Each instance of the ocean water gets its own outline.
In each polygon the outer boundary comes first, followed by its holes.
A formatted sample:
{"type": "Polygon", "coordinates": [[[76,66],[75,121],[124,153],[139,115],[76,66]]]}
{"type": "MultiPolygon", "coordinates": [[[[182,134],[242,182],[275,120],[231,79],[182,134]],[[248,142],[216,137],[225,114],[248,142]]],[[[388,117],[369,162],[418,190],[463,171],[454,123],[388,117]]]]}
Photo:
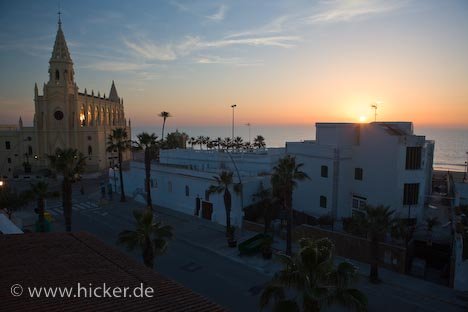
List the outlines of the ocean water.
{"type": "MultiPolygon", "coordinates": [[[[462,129],[419,127],[415,126],[415,134],[420,135],[425,135],[427,139],[435,141],[434,169],[456,171],[464,171],[468,155],[468,128],[462,129]]],[[[235,132],[235,136],[242,136],[245,142],[249,140],[249,128],[251,140],[258,134],[263,135],[268,147],[284,147],[286,141],[294,141],[311,140],[315,139],[315,125],[306,126],[264,125],[254,126],[236,125],[235,132]]],[[[165,132],[168,133],[177,130],[185,132],[190,136],[196,137],[202,135],[212,138],[221,137],[223,138],[231,136],[231,126],[196,126],[172,127],[168,122],[165,132]]],[[[137,134],[144,131],[149,132],[153,132],[160,137],[161,135],[161,125],[156,126],[138,127],[132,127],[132,136],[134,140],[137,134]]]]}

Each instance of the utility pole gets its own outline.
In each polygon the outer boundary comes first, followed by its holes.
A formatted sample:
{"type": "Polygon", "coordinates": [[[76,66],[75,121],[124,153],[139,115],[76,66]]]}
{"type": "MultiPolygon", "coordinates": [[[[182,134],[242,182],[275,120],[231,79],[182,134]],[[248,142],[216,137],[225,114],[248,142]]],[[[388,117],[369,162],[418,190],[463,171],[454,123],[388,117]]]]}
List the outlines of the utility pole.
{"type": "Polygon", "coordinates": [[[235,105],[234,103],[232,106],[231,104],[232,112],[232,141],[234,141],[234,119],[235,107],[237,107],[236,103],[235,105]]]}

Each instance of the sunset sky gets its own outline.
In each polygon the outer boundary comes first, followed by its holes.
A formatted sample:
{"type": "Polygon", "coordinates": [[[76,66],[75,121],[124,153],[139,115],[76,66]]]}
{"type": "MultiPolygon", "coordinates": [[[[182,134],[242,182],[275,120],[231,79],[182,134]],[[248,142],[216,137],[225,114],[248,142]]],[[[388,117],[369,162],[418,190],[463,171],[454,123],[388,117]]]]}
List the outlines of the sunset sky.
{"type": "MultiPolygon", "coordinates": [[[[291,1],[184,1],[180,0],[154,1],[78,1],[62,0],[61,5],[63,28],[75,67],[75,79],[80,89],[108,94],[113,79],[124,102],[126,114],[138,126],[160,124],[157,113],[163,110],[173,113],[171,125],[222,125],[230,122],[232,104],[237,104],[236,120],[258,124],[312,124],[319,121],[359,121],[360,116],[373,121],[372,103],[379,101],[378,118],[386,121],[404,120],[413,121],[418,125],[468,127],[468,1],[464,0],[322,1],[303,0],[291,1]]],[[[48,64],[57,28],[57,1],[0,1],[0,123],[16,123],[20,114],[27,125],[31,124],[34,111],[33,90],[35,81],[40,87],[48,78],[48,64]]]]}

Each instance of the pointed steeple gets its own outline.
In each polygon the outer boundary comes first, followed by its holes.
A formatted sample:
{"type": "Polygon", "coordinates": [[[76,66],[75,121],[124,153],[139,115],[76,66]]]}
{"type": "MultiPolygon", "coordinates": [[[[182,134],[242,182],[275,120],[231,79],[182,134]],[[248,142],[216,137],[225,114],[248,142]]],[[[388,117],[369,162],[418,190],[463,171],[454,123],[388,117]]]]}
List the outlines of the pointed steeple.
{"type": "Polygon", "coordinates": [[[60,12],[59,15],[58,28],[57,32],[53,50],[51,58],[49,62],[64,62],[73,64],[68,48],[66,42],[64,34],[61,27],[62,23],[60,17],[60,12]]]}
{"type": "Polygon", "coordinates": [[[114,102],[120,102],[120,100],[117,93],[114,81],[113,79],[109,95],[109,99],[114,102]]]}
{"type": "Polygon", "coordinates": [[[23,122],[21,116],[20,116],[18,124],[19,126],[19,128],[23,128],[23,122]]]}

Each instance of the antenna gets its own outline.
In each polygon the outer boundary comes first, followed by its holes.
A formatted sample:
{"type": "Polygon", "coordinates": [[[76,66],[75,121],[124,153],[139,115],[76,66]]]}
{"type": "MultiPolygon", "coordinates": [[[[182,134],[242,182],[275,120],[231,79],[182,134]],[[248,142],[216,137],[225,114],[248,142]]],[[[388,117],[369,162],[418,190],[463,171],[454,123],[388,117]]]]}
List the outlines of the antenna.
{"type": "Polygon", "coordinates": [[[377,107],[378,102],[375,103],[371,105],[371,108],[374,109],[374,122],[376,122],[377,116],[377,111],[378,105],[377,107]]]}

